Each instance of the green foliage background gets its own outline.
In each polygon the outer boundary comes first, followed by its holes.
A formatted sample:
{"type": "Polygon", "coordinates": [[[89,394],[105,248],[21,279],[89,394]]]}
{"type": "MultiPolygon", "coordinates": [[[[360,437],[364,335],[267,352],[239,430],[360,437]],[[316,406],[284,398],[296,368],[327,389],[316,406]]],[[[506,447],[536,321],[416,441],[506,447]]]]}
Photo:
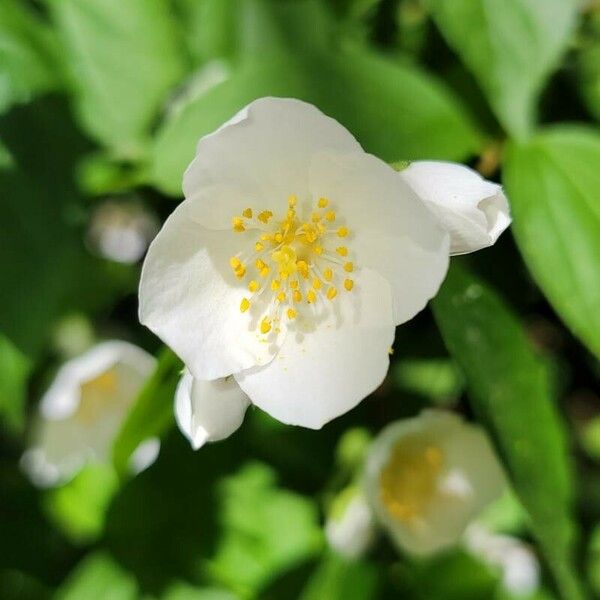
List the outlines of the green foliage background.
{"type": "Polygon", "coordinates": [[[323,516],[336,493],[349,482],[366,432],[375,433],[390,420],[413,415],[428,405],[450,406],[483,424],[493,438],[523,510],[507,529],[531,543],[543,564],[543,587],[534,598],[576,600],[600,593],[600,397],[598,392],[600,327],[600,6],[591,0],[0,0],[0,598],[219,600],[252,599],[510,599],[497,574],[459,550],[421,562],[396,553],[384,538],[364,560],[350,564],[327,549],[322,531],[323,516]],[[367,150],[388,161],[430,158],[463,161],[504,184],[514,216],[513,226],[493,248],[453,261],[450,273],[432,308],[398,330],[390,374],[384,385],[356,409],[317,432],[282,426],[257,410],[250,410],[242,428],[229,440],[194,453],[173,425],[172,398],[181,364],[136,322],[138,265],[117,264],[95,256],[84,242],[93,209],[108,198],[141,203],[164,219],[179,201],[182,172],[192,158],[197,138],[215,129],[249,101],[264,95],[292,96],[311,101],[349,128],[367,150]],[[29,484],[18,468],[36,403],[65,354],[57,332],[75,318],[100,336],[130,339],[159,356],[158,370],[144,388],[114,443],[114,465],[91,466],[59,490],[40,492],[29,484]],[[130,480],[124,467],[138,443],[153,434],[164,438],[160,458],[148,471],[130,480]]]}

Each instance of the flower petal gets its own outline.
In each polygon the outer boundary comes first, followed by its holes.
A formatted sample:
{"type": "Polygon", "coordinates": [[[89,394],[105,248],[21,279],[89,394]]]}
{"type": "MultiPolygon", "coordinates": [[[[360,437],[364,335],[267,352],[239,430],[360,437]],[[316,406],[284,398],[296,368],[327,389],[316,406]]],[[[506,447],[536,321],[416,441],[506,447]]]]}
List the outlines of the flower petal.
{"type": "Polygon", "coordinates": [[[197,155],[184,174],[183,189],[186,198],[198,203],[203,209],[200,222],[207,228],[228,228],[231,224],[231,218],[250,206],[260,210],[270,210],[277,214],[285,209],[288,196],[294,194],[301,198],[307,194],[309,168],[312,156],[318,151],[328,149],[346,153],[362,152],[360,145],[344,127],[312,105],[296,99],[265,97],[252,102],[216,131],[200,140],[197,149],[197,155]]]}
{"type": "Polygon", "coordinates": [[[430,208],[451,235],[451,246],[450,251],[453,255],[469,253],[493,245],[504,230],[510,225],[511,221],[509,205],[500,185],[483,179],[478,173],[463,165],[445,162],[429,161],[418,161],[410,164],[407,168],[400,172],[400,176],[408,183],[430,208]]]}
{"type": "Polygon", "coordinates": [[[313,162],[311,173],[311,191],[329,198],[350,230],[348,245],[355,253],[357,264],[378,272],[388,280],[392,287],[395,324],[401,324],[416,315],[436,293],[444,278],[448,267],[448,235],[414,192],[386,163],[367,153],[348,155],[321,153],[313,162]]]}
{"type": "Polygon", "coordinates": [[[231,231],[206,229],[195,223],[196,206],[186,201],[181,204],[168,219],[150,247],[142,271],[139,294],[139,317],[141,322],[148,327],[177,353],[196,378],[209,380],[216,379],[259,364],[266,364],[276,352],[276,344],[264,344],[258,338],[255,324],[239,310],[241,300],[248,293],[235,278],[229,267],[229,259],[236,249],[244,249],[243,244],[251,244],[251,240],[243,240],[231,231]]]}
{"type": "Polygon", "coordinates": [[[208,381],[194,379],[190,372],[186,370],[183,375],[178,385],[175,398],[175,413],[178,426],[182,432],[190,441],[195,451],[207,442],[225,439],[238,429],[242,423],[246,410],[250,403],[247,396],[240,388],[235,379],[231,378],[208,381]]]}
{"type": "Polygon", "coordinates": [[[395,329],[392,314],[390,285],[382,276],[363,268],[356,276],[356,285],[353,293],[345,293],[331,306],[336,308],[315,330],[302,333],[290,327],[277,357],[265,367],[245,371],[234,376],[254,404],[282,422],[317,429],[329,421],[351,409],[381,384],[389,368],[389,348],[393,342],[395,329]]]}

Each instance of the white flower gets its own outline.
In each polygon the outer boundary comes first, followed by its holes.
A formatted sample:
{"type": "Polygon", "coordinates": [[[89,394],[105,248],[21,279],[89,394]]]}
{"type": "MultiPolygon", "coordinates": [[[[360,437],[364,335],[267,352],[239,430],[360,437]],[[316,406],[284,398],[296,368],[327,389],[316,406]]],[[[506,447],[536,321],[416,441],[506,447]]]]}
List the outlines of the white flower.
{"type": "Polygon", "coordinates": [[[223,440],[239,428],[242,423],[246,410],[249,405],[249,399],[232,377],[209,381],[194,379],[190,372],[186,370],[182,376],[177,388],[175,398],[175,414],[177,423],[180,429],[189,440],[194,450],[198,449],[207,442],[223,440]]]}
{"type": "Polygon", "coordinates": [[[465,534],[465,545],[473,553],[491,566],[500,569],[503,587],[513,596],[529,598],[539,588],[540,580],[540,568],[539,561],[529,547],[519,539],[511,536],[495,534],[477,523],[473,523],[468,528],[465,534]]]}
{"type": "MultiPolygon", "coordinates": [[[[139,347],[122,341],[108,341],[96,345],[84,354],[65,363],[61,368],[40,403],[40,414],[33,431],[33,443],[22,459],[23,465],[36,485],[51,486],[68,480],[88,461],[107,462],[110,458],[111,444],[136,396],[155,367],[155,359],[139,347]]],[[[134,468],[145,467],[155,458],[158,452],[157,441],[142,445],[134,455],[134,468]]]]}
{"type": "Polygon", "coordinates": [[[399,548],[420,555],[432,553],[457,543],[468,525],[484,507],[501,494],[505,485],[503,472],[484,433],[479,427],[465,422],[453,413],[437,410],[428,410],[413,418],[396,422],[385,428],[373,443],[368,455],[365,468],[364,489],[377,518],[399,548]]]}
{"type": "Polygon", "coordinates": [[[351,486],[342,491],[335,500],[325,525],[325,533],[329,545],[340,554],[350,559],[357,559],[364,555],[373,542],[376,536],[376,528],[371,509],[366,499],[359,488],[351,486]]]}
{"type": "Polygon", "coordinates": [[[493,245],[501,234],[511,223],[509,205],[500,185],[485,180],[476,172],[462,165],[447,162],[425,161],[416,161],[400,172],[401,176],[426,203],[451,235],[451,254],[455,255],[469,253],[493,245]]]}
{"type": "Polygon", "coordinates": [[[350,409],[380,384],[389,368],[389,349],[393,341],[395,326],[414,317],[436,293],[447,270],[449,237],[420,199],[391,167],[364,151],[348,131],[309,104],[290,99],[263,98],[249,105],[214,133],[200,140],[196,157],[184,176],[185,201],[171,215],[147,252],[140,285],[140,320],[171,346],[198,380],[212,380],[232,375],[252,402],[282,422],[316,428],[350,409]]]}

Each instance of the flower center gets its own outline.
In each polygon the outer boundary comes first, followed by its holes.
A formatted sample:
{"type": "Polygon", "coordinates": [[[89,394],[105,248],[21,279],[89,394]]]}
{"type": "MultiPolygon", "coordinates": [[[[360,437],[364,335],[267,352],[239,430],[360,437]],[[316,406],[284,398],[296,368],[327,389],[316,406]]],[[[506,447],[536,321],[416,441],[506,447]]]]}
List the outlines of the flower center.
{"type": "Polygon", "coordinates": [[[403,440],[393,448],[389,461],[381,473],[379,482],[380,492],[380,499],[392,517],[405,524],[412,524],[423,515],[437,488],[437,481],[443,465],[443,453],[439,447],[418,440],[403,440]]]}
{"type": "Polygon", "coordinates": [[[81,392],[81,398],[78,409],[74,416],[76,420],[85,425],[90,425],[96,422],[107,408],[109,406],[116,404],[115,392],[118,384],[116,371],[111,369],[84,383],[80,386],[81,392]]]}
{"type": "Polygon", "coordinates": [[[240,253],[230,257],[230,265],[237,279],[245,280],[249,295],[243,298],[240,305],[240,312],[249,311],[259,299],[268,305],[267,313],[257,326],[262,334],[268,334],[274,326],[277,332],[279,320],[294,321],[304,310],[323,302],[335,301],[339,288],[351,293],[355,283],[349,276],[354,270],[354,263],[349,260],[349,249],[339,240],[350,236],[347,226],[338,224],[338,216],[327,198],[319,198],[315,205],[309,209],[310,218],[300,218],[297,197],[293,195],[288,197],[286,216],[280,220],[273,219],[273,213],[267,210],[257,212],[251,208],[246,208],[241,215],[232,217],[232,226],[234,231],[241,234],[250,233],[257,236],[254,242],[253,252],[246,256],[240,253]]]}

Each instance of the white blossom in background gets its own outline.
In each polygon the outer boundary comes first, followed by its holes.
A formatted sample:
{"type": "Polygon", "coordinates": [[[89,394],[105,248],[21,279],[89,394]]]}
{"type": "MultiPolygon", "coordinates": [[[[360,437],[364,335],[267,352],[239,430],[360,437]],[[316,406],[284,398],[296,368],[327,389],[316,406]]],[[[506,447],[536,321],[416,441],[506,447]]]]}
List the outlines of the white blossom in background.
{"type": "Polygon", "coordinates": [[[362,557],[369,549],[376,537],[376,524],[370,507],[360,488],[352,486],[342,491],[333,503],[332,507],[325,524],[325,533],[328,543],[336,552],[349,559],[353,560],[362,557]]]}
{"type": "Polygon", "coordinates": [[[138,262],[143,256],[159,229],[159,224],[156,217],[141,204],[133,202],[121,202],[113,200],[109,200],[98,206],[92,215],[88,232],[88,241],[93,250],[101,256],[109,260],[129,264],[138,262]]]}
{"type": "Polygon", "coordinates": [[[208,381],[196,380],[187,370],[183,373],[177,388],[175,398],[175,411],[176,421],[181,431],[189,440],[194,450],[198,449],[207,442],[218,441],[227,437],[239,428],[242,423],[246,410],[250,403],[248,398],[232,377],[208,381]]]}
{"type": "Polygon", "coordinates": [[[500,496],[506,486],[503,471],[483,430],[464,421],[457,415],[442,410],[426,410],[416,417],[389,424],[377,437],[370,448],[366,461],[364,479],[364,490],[377,519],[399,549],[419,555],[427,555],[459,543],[467,527],[489,503],[500,496]]]}
{"type": "Polygon", "coordinates": [[[317,429],[352,408],[380,385],[387,371],[396,326],[414,317],[438,291],[448,267],[450,239],[445,226],[405,179],[384,162],[364,152],[351,133],[311,105],[294,99],[262,98],[247,106],[219,129],[199,141],[196,156],[183,177],[184,200],[170,216],[148,250],[140,283],[140,319],[181,357],[194,378],[204,382],[232,377],[251,402],[283,422],[317,429]]]}
{"type": "Polygon", "coordinates": [[[540,567],[538,559],[530,548],[518,538],[494,533],[478,523],[473,523],[468,527],[464,537],[464,543],[467,549],[490,566],[499,570],[502,584],[506,591],[516,598],[528,598],[538,590],[540,585],[540,567]]]}
{"type": "Polygon", "coordinates": [[[511,223],[510,211],[507,199],[500,185],[483,179],[476,171],[459,164],[437,161],[417,161],[400,171],[400,175],[426,203],[450,233],[451,243],[450,252],[454,255],[469,253],[493,245],[501,234],[511,223]]]}
{"type": "MultiPolygon", "coordinates": [[[[106,462],[110,460],[111,445],[132,403],[155,367],[155,359],[139,347],[126,342],[114,340],[99,343],[82,355],[67,362],[59,370],[53,382],[41,400],[38,417],[33,428],[31,444],[22,459],[22,464],[34,483],[41,486],[53,486],[64,482],[72,477],[89,461],[106,462]]],[[[135,472],[147,467],[156,458],[160,445],[158,440],[145,440],[134,453],[131,466],[135,472]]]]}

